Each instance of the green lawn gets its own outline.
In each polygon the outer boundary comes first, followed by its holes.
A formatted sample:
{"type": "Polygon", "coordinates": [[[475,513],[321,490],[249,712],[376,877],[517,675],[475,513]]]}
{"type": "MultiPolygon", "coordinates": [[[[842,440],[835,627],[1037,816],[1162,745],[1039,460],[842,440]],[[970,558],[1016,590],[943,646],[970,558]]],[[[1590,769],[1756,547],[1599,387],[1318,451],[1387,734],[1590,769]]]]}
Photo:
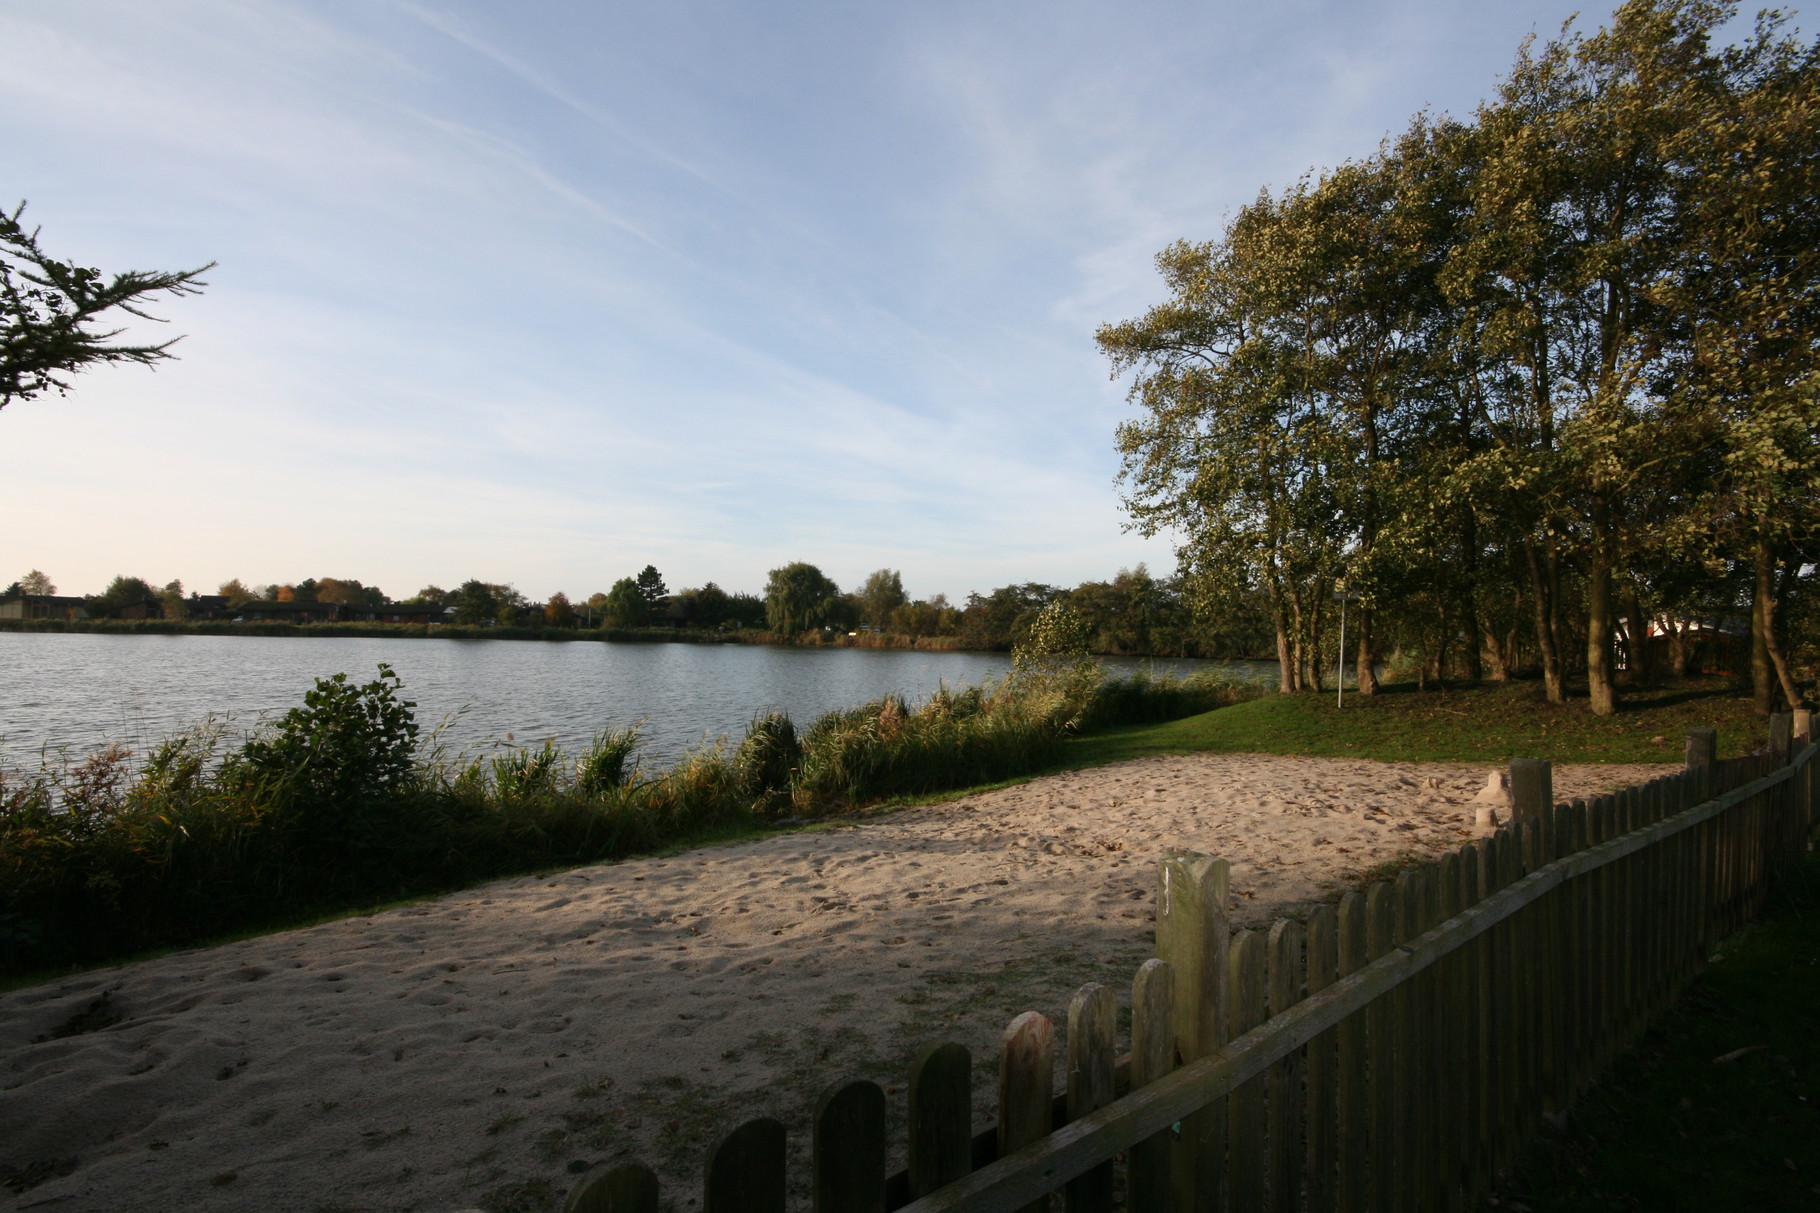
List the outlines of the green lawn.
{"type": "Polygon", "coordinates": [[[1621,712],[1605,719],[1591,715],[1582,698],[1563,705],[1548,705],[1538,683],[1494,684],[1424,692],[1398,685],[1372,697],[1349,694],[1342,709],[1331,695],[1271,695],[1174,722],[1125,728],[1070,740],[1063,767],[1074,768],[1157,754],[1220,751],[1365,758],[1389,761],[1451,761],[1503,764],[1513,757],[1543,758],[1559,762],[1679,762],[1684,758],[1686,730],[1696,727],[1718,728],[1720,755],[1733,756],[1758,747],[1766,735],[1766,726],[1730,682],[1713,679],[1628,691],[1621,712]]]}

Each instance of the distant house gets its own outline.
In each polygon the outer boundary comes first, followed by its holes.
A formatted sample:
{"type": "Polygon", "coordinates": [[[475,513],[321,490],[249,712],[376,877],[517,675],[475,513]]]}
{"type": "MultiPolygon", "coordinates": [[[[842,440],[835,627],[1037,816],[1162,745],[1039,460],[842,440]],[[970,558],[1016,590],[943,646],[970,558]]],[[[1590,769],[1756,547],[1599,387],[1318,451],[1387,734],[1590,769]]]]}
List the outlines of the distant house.
{"type": "Polygon", "coordinates": [[[232,616],[239,613],[237,608],[231,607],[229,598],[225,595],[202,595],[193,593],[184,601],[186,616],[192,619],[212,619],[232,616]]]}
{"type": "Polygon", "coordinates": [[[446,608],[432,603],[389,603],[381,606],[363,608],[371,613],[366,617],[376,622],[416,624],[444,623],[446,608]]]}
{"type": "Polygon", "coordinates": [[[20,594],[9,598],[0,599],[0,619],[26,620],[47,619],[72,620],[88,618],[85,598],[69,596],[20,594]]]}

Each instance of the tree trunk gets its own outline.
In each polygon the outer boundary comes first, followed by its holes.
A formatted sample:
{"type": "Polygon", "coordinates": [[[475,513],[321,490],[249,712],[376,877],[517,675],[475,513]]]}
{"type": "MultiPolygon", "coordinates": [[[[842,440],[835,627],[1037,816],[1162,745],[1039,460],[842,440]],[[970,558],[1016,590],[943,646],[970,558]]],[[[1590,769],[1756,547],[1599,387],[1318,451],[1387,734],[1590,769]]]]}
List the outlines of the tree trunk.
{"type": "Polygon", "coordinates": [[[1544,572],[1542,560],[1533,540],[1526,539],[1525,544],[1532,584],[1532,604],[1537,645],[1542,667],[1547,701],[1558,704],[1565,702],[1561,665],[1552,618],[1550,586],[1544,572]]]}
{"type": "Polygon", "coordinates": [[[1380,690],[1375,671],[1376,660],[1372,628],[1372,613],[1368,608],[1358,611],[1356,661],[1357,694],[1374,695],[1380,690]]]}
{"type": "Polygon", "coordinates": [[[1668,651],[1671,673],[1678,679],[1686,678],[1689,666],[1690,648],[1687,637],[1690,625],[1688,621],[1671,618],[1667,619],[1668,651]]]}
{"type": "Polygon", "coordinates": [[[1649,634],[1650,630],[1649,616],[1645,613],[1640,594],[1636,589],[1634,582],[1629,598],[1629,618],[1626,630],[1627,656],[1627,668],[1633,683],[1651,680],[1654,674],[1654,663],[1649,634]]]}
{"type": "Polygon", "coordinates": [[[1774,709],[1774,684],[1778,684],[1787,706],[1792,709],[1800,702],[1783,650],[1775,634],[1774,559],[1767,541],[1760,536],[1755,546],[1756,577],[1752,617],[1753,623],[1753,697],[1759,713],[1766,715],[1774,709]]]}
{"type": "Polygon", "coordinates": [[[1280,588],[1272,571],[1264,577],[1268,596],[1269,610],[1275,633],[1276,648],[1279,665],[1279,690],[1281,694],[1290,694],[1294,691],[1293,669],[1289,630],[1280,588]]]}
{"type": "Polygon", "coordinates": [[[1617,708],[1617,692],[1612,665],[1612,586],[1613,576],[1602,508],[1595,504],[1594,531],[1588,575],[1586,657],[1591,712],[1598,716],[1614,715],[1617,708]]]}

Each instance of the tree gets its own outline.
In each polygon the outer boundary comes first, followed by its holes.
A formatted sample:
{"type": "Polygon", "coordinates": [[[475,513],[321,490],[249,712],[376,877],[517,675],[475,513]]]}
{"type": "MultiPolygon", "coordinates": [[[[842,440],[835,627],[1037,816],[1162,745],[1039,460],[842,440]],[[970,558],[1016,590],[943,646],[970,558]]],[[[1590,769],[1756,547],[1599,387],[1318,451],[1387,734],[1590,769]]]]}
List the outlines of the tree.
{"type": "Polygon", "coordinates": [[[765,612],[768,628],[786,637],[827,626],[838,613],[840,592],[837,586],[816,567],[805,562],[793,562],[769,572],[765,600],[765,612]]]}
{"type": "Polygon", "coordinates": [[[565,593],[558,591],[552,595],[543,608],[545,619],[550,626],[567,628],[575,625],[576,613],[565,593]]]}
{"type": "Polygon", "coordinates": [[[893,612],[908,603],[899,572],[891,569],[880,569],[869,576],[857,596],[859,604],[861,622],[872,628],[883,629],[889,626],[893,612]]]}
{"type": "Polygon", "coordinates": [[[315,585],[315,600],[320,603],[360,604],[374,607],[385,605],[387,600],[380,588],[365,586],[357,579],[322,578],[315,585]]]}
{"type": "Polygon", "coordinates": [[[188,608],[184,595],[184,589],[180,579],[174,579],[157,592],[165,619],[182,619],[188,616],[188,608]]]}
{"type": "Polygon", "coordinates": [[[609,590],[601,606],[606,622],[613,626],[624,628],[644,627],[649,623],[650,606],[633,578],[620,578],[609,590]]]}
{"type": "Polygon", "coordinates": [[[198,277],[216,263],[181,272],[126,271],[105,282],[99,270],[52,259],[38,247],[38,229],[27,230],[19,223],[25,205],[22,201],[10,215],[0,210],[0,409],[14,400],[30,400],[48,390],[68,393],[68,375],[98,363],[127,362],[150,366],[171,357],[170,348],[177,339],[149,345],[109,344],[125,330],[95,328],[95,318],[114,310],[145,320],[159,320],[143,310],[152,296],[198,294],[205,284],[198,277]]]}
{"type": "Polygon", "coordinates": [[[18,593],[45,596],[55,595],[57,591],[56,587],[42,571],[33,569],[16,583],[18,593]]]}
{"type": "Polygon", "coordinates": [[[655,608],[669,594],[660,572],[653,566],[648,564],[639,573],[636,578],[636,584],[640,593],[644,598],[648,606],[655,608]]]}
{"type": "Polygon", "coordinates": [[[409,600],[413,603],[424,604],[446,607],[451,604],[453,594],[436,585],[430,584],[421,589],[409,600]]]}
{"type": "Polygon", "coordinates": [[[235,578],[218,585],[217,593],[226,598],[229,607],[239,607],[252,600],[256,597],[255,592],[243,584],[240,579],[235,578]]]}
{"type": "Polygon", "coordinates": [[[159,601],[159,593],[147,582],[139,577],[115,576],[101,595],[88,600],[87,609],[91,616],[99,618],[115,618],[128,608],[159,601]]]}
{"type": "Polygon", "coordinates": [[[450,602],[455,608],[454,623],[471,626],[497,621],[500,608],[500,603],[491,585],[475,579],[471,579],[461,584],[450,596],[450,602]]]}

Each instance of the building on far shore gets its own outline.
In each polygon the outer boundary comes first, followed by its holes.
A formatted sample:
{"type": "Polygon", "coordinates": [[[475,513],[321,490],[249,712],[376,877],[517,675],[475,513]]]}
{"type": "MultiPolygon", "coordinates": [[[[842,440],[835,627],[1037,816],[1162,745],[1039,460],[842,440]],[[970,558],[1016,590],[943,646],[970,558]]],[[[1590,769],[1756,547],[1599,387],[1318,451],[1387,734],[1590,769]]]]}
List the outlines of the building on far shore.
{"type": "Polygon", "coordinates": [[[0,600],[0,619],[27,620],[53,619],[62,620],[87,619],[86,601],[83,597],[48,595],[21,594],[0,600]]]}

